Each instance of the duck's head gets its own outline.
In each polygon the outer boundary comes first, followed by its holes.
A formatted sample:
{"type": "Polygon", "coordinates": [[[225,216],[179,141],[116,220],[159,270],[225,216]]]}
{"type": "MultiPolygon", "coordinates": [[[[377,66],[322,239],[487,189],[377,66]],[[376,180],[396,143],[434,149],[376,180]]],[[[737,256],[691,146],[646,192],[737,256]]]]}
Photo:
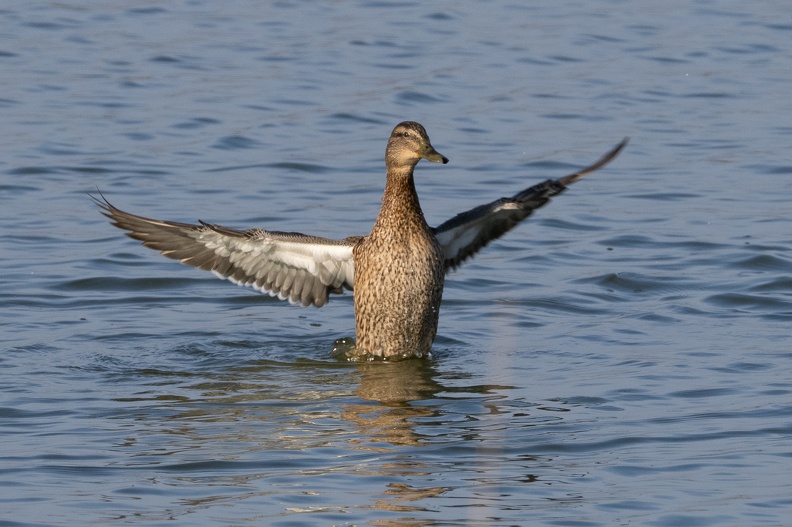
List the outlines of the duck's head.
{"type": "Polygon", "coordinates": [[[407,167],[411,168],[415,166],[420,159],[446,164],[449,160],[434,149],[423,126],[416,122],[407,121],[399,124],[394,128],[387,145],[385,158],[386,164],[389,168],[407,167]]]}

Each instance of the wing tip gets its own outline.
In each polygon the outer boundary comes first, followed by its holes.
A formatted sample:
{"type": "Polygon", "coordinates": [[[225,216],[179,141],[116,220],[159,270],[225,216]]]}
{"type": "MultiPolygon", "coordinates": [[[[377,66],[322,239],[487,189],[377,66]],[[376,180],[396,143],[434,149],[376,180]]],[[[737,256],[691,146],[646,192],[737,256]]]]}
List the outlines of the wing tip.
{"type": "Polygon", "coordinates": [[[618,144],[605,154],[596,162],[584,168],[579,171],[564,177],[558,179],[557,182],[566,187],[593,172],[605,166],[618,156],[628,143],[630,139],[627,135],[618,144]]]}
{"type": "Polygon", "coordinates": [[[101,214],[107,217],[112,217],[113,210],[117,210],[109,201],[97,186],[96,191],[99,195],[98,197],[91,193],[86,191],[86,193],[93,203],[101,209],[101,214]]]}

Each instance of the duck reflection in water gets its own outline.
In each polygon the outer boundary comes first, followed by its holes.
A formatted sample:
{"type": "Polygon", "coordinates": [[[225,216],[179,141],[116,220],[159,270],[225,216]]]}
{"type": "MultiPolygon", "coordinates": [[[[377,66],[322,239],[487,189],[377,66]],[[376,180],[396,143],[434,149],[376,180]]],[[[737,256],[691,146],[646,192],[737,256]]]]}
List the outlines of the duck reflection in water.
{"type": "Polygon", "coordinates": [[[435,413],[434,405],[412,405],[412,401],[430,400],[435,394],[444,390],[443,386],[434,380],[435,372],[430,361],[398,361],[386,363],[361,362],[357,366],[357,370],[360,375],[360,383],[354,394],[362,399],[380,404],[349,404],[343,408],[342,418],[355,424],[360,430],[360,436],[366,438],[365,443],[361,442],[360,448],[374,449],[371,443],[383,443],[383,448],[387,449],[385,444],[396,445],[418,445],[421,438],[414,430],[414,418],[429,417],[435,413]]]}

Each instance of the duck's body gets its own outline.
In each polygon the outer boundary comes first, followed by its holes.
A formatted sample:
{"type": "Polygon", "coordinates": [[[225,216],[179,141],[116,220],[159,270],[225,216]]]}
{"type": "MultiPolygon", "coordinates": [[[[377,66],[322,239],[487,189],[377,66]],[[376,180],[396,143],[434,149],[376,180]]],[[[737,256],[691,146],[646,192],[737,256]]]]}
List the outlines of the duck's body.
{"type": "Polygon", "coordinates": [[[421,157],[446,163],[447,159],[435,152],[426,138],[424,147],[419,144],[427,135],[418,123],[402,123],[393,133],[386,152],[387,179],[381,209],[370,235],[362,239],[354,248],[355,280],[356,347],[371,355],[389,357],[427,356],[436,334],[445,274],[445,262],[441,246],[423,216],[413,179],[413,170],[419,159],[413,152],[422,148],[426,151],[421,157]]]}
{"type": "Polygon", "coordinates": [[[413,170],[420,159],[448,163],[447,159],[434,150],[423,127],[419,123],[403,122],[393,130],[386,152],[387,179],[381,209],[370,235],[362,237],[350,237],[339,241],[293,233],[270,232],[259,229],[241,231],[203,223],[195,225],[155,220],[123,212],[106,201],[96,201],[116,226],[129,231],[128,235],[169,257],[216,274],[240,285],[247,285],[302,305],[324,306],[330,294],[353,288],[356,323],[356,345],[352,355],[357,358],[378,357],[396,359],[427,356],[436,335],[445,274],[471,256],[489,242],[507,231],[570,184],[612,160],[626,143],[626,139],[595,164],[560,180],[549,180],[529,188],[510,198],[503,198],[460,214],[436,228],[431,228],[425,221],[414,185],[413,170]]]}

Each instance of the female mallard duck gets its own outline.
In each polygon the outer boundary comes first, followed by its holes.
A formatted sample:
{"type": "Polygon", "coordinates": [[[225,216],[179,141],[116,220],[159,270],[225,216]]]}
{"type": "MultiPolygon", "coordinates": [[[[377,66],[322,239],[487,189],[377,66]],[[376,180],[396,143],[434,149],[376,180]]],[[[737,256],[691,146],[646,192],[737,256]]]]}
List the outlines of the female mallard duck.
{"type": "Polygon", "coordinates": [[[436,334],[445,274],[473,255],[492,240],[498,238],[571,184],[611,161],[627,143],[626,139],[592,165],[566,177],[537,184],[509,198],[502,198],[462,213],[435,228],[429,227],[424,218],[414,184],[413,171],[420,158],[445,164],[449,161],[433,148],[423,126],[415,122],[403,122],[396,126],[389,139],[385,156],[387,176],[381,209],[370,235],[350,237],[338,241],[296,233],[274,232],[256,229],[242,231],[202,222],[196,225],[150,219],[121,211],[105,200],[95,200],[115,226],[130,231],[126,234],[168,257],[198,268],[210,271],[239,285],[246,285],[294,303],[322,307],[328,300],[329,294],[354,289],[354,307],[356,319],[356,346],[351,356],[397,359],[427,356],[436,334]]]}

